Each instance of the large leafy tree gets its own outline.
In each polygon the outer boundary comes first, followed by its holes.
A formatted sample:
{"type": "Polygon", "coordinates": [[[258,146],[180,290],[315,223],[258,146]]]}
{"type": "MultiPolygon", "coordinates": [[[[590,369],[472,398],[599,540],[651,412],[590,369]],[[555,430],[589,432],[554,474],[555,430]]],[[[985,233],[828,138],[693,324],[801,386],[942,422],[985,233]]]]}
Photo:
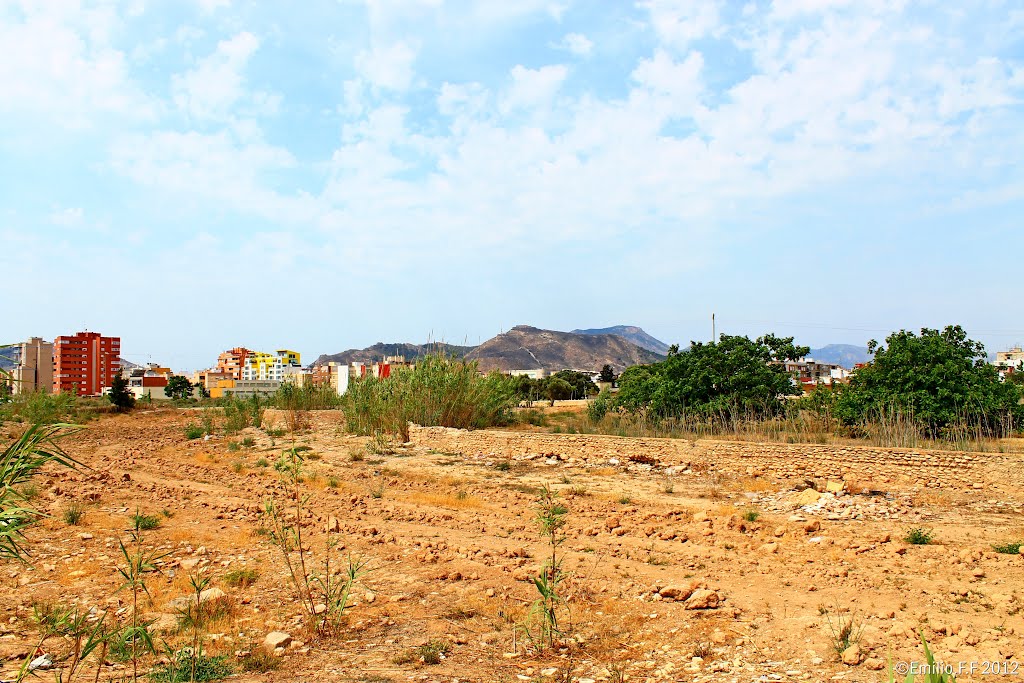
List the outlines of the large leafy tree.
{"type": "Polygon", "coordinates": [[[966,333],[958,324],[941,330],[923,328],[919,335],[903,330],[890,334],[882,345],[872,339],[868,347],[873,356],[872,362],[855,373],[848,387],[838,396],[835,415],[848,424],[876,419],[882,414],[897,411],[919,423],[929,434],[938,435],[949,425],[979,426],[990,433],[1006,433],[1024,414],[1020,405],[1021,387],[1001,380],[995,367],[988,363],[983,344],[968,338],[966,333]]]}
{"type": "Polygon", "coordinates": [[[784,361],[800,358],[809,352],[809,348],[795,345],[792,337],[782,338],[769,334],[755,340],[742,336],[721,335],[718,342],[692,342],[688,349],[680,351],[677,346],[671,347],[666,361],[646,366],[635,366],[624,371],[619,379],[618,406],[632,412],[645,412],[657,417],[677,417],[685,415],[731,419],[739,417],[764,417],[777,414],[784,409],[784,397],[801,393],[783,365],[784,361]]]}
{"type": "Polygon", "coordinates": [[[113,376],[109,393],[107,395],[108,400],[116,407],[119,412],[124,412],[129,411],[135,407],[136,400],[134,394],[129,390],[127,381],[119,372],[113,376]]]}
{"type": "Polygon", "coordinates": [[[191,398],[193,391],[193,384],[184,376],[173,375],[169,378],[168,383],[164,390],[166,396],[173,399],[182,399],[191,398]]]}
{"type": "Polygon", "coordinates": [[[564,380],[572,386],[571,399],[580,399],[585,398],[589,395],[596,395],[599,389],[588,374],[572,370],[563,370],[555,373],[550,377],[548,381],[559,379],[564,380]]]}

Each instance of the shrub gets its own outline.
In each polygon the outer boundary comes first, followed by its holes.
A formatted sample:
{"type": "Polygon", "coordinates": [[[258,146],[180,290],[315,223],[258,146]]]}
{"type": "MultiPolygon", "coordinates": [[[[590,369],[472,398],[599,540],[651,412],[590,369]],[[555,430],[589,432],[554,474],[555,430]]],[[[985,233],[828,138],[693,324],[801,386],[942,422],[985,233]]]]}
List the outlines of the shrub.
{"type": "Polygon", "coordinates": [[[1010,542],[1002,544],[997,544],[991,545],[994,551],[1001,554],[1019,554],[1021,546],[1024,545],[1024,542],[1020,541],[1010,542]]]}
{"type": "Polygon", "coordinates": [[[632,498],[628,495],[622,495],[618,498],[618,502],[623,505],[628,505],[632,503],[632,498]]]}
{"type": "Polygon", "coordinates": [[[447,641],[439,639],[432,639],[426,643],[413,649],[407,654],[398,656],[395,661],[399,664],[404,664],[420,662],[427,665],[437,665],[451,652],[451,644],[447,641]]]}
{"type": "Polygon", "coordinates": [[[829,610],[823,607],[819,607],[819,611],[825,616],[830,635],[832,647],[837,656],[841,657],[844,651],[853,645],[859,643],[864,629],[864,625],[857,625],[855,614],[844,615],[838,612],[835,622],[830,616],[829,610]]]}
{"type": "Polygon", "coordinates": [[[81,524],[83,520],[85,512],[85,507],[77,503],[72,503],[63,510],[62,517],[65,523],[70,526],[77,526],[81,524]]]}
{"type": "Polygon", "coordinates": [[[186,439],[193,440],[203,437],[205,433],[204,428],[200,425],[191,423],[185,426],[184,432],[186,439]]]}
{"type": "Polygon", "coordinates": [[[337,477],[332,476],[327,479],[327,486],[330,488],[338,488],[340,483],[337,477]]]}
{"type": "Polygon", "coordinates": [[[171,661],[156,667],[149,675],[149,679],[157,683],[177,683],[214,681],[223,679],[234,673],[226,655],[208,656],[202,653],[193,653],[192,648],[183,648],[172,654],[171,661]]]}
{"type": "Polygon", "coordinates": [[[282,660],[268,652],[261,645],[255,644],[249,648],[249,652],[242,657],[239,662],[242,670],[248,673],[265,673],[277,670],[280,666],[282,660]]]}
{"type": "Polygon", "coordinates": [[[137,531],[144,531],[153,530],[161,526],[161,522],[160,518],[154,515],[144,515],[137,511],[131,518],[133,528],[137,531]]]}
{"type": "Polygon", "coordinates": [[[240,446],[236,441],[231,441],[227,443],[227,448],[229,452],[236,452],[240,450],[240,446]]]}
{"type": "Polygon", "coordinates": [[[251,448],[255,446],[255,440],[252,436],[248,436],[242,439],[241,445],[247,448],[251,448]]]}
{"type": "Polygon", "coordinates": [[[934,535],[932,530],[921,527],[916,527],[914,528],[908,529],[904,537],[905,542],[912,545],[926,545],[931,544],[934,538],[934,535]]]}
{"type": "Polygon", "coordinates": [[[231,464],[232,471],[237,474],[241,474],[245,469],[245,465],[243,461],[239,460],[234,460],[231,464]]]}
{"type": "Polygon", "coordinates": [[[369,435],[380,433],[397,435],[404,441],[409,441],[409,422],[425,426],[439,426],[465,428],[479,428],[510,423],[516,396],[511,378],[497,372],[480,377],[476,363],[438,355],[432,355],[421,358],[414,369],[396,369],[389,378],[380,379],[370,377],[354,381],[341,399],[348,431],[358,434],[369,435]]]}
{"type": "Polygon", "coordinates": [[[255,465],[258,467],[264,468],[270,466],[268,461],[265,457],[261,457],[256,460],[255,465]]]}
{"type": "Polygon", "coordinates": [[[744,512],[742,516],[743,519],[748,522],[756,522],[760,518],[761,514],[758,510],[753,509],[749,509],[744,512]]]}

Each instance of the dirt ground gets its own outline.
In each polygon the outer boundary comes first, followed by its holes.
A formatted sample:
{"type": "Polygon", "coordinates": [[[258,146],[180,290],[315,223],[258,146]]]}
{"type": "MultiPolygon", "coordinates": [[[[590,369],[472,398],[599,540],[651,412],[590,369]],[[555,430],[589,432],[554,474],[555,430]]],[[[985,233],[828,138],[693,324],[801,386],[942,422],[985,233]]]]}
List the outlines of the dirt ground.
{"type": "MultiPolygon", "coordinates": [[[[188,574],[201,570],[223,592],[228,607],[204,636],[208,653],[238,657],[262,647],[268,632],[286,631],[293,642],[275,655],[280,668],[263,673],[238,672],[235,681],[459,682],[548,681],[885,681],[885,665],[923,661],[922,632],[938,658],[960,672],[959,681],[1019,680],[1024,656],[1024,555],[995,553],[991,545],[1024,540],[1023,495],[993,499],[987,490],[819,494],[790,483],[696,471],[634,473],[615,467],[574,468],[542,456],[501,461],[403,446],[387,456],[367,451],[368,439],[345,435],[336,413],[312,413],[310,427],[295,434],[268,429],[188,440],[184,426],[199,422],[199,412],[166,409],[104,418],[68,440],[65,446],[87,467],[77,472],[53,469],[39,477],[35,505],[52,516],[29,531],[30,565],[0,563],[0,680],[12,680],[26,657],[51,652],[59,661],[69,644],[55,639],[38,651],[33,605],[74,603],[122,623],[130,619],[132,594],[120,587],[121,549],[133,512],[156,515],[162,523],[143,535],[143,546],[166,554],[146,581],[152,600],[142,600],[146,617],[172,623],[163,637],[180,646],[189,636],[174,633],[172,600],[189,595],[188,574]],[[263,504],[295,505],[273,464],[293,446],[306,447],[302,488],[309,498],[303,538],[314,566],[330,551],[335,567],[351,555],[368,561],[344,625],[330,638],[315,638],[303,629],[303,614],[280,552],[261,530],[263,504]],[[555,489],[567,509],[563,636],[558,648],[534,650],[521,629],[538,594],[533,582],[547,551],[535,521],[538,486],[555,489]],[[419,647],[434,640],[450,647],[438,665],[421,662],[419,647]],[[226,577],[239,569],[253,569],[259,576],[251,586],[232,585],[226,577]],[[837,653],[835,633],[849,623],[856,646],[837,653]],[[929,546],[904,543],[908,528],[931,530],[929,546]],[[86,509],[80,525],[67,525],[63,512],[76,502],[86,509]],[[337,529],[338,547],[325,551],[328,529],[337,529]]],[[[101,678],[122,680],[131,665],[112,658],[101,678]]]]}

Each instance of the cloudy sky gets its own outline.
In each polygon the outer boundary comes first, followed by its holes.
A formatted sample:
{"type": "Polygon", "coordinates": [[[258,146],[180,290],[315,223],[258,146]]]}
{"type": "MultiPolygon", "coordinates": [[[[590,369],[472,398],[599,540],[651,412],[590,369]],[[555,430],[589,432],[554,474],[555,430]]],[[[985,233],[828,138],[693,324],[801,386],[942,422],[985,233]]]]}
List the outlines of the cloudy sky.
{"type": "Polygon", "coordinates": [[[1024,284],[1024,7],[1018,1],[782,0],[759,2],[660,0],[310,0],[300,3],[193,0],[0,1],[0,265],[6,278],[0,342],[88,329],[121,336],[128,360],[167,362],[180,369],[208,366],[223,347],[296,348],[307,357],[384,340],[477,343],[518,323],[557,329],[636,323],[668,343],[709,337],[712,312],[725,333],[791,333],[804,343],[862,342],[895,329],[960,323],[993,351],[1024,340],[1020,303],[1024,284]]]}

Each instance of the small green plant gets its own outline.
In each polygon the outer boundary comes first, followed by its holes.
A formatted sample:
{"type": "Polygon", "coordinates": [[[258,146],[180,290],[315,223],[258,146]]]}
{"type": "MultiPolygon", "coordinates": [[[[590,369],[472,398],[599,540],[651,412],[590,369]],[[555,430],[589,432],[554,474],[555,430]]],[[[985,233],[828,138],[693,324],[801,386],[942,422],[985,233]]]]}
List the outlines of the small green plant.
{"type": "Polygon", "coordinates": [[[138,510],[131,518],[133,529],[136,531],[147,531],[157,529],[161,524],[160,518],[155,515],[147,515],[141,514],[138,510]]]}
{"type": "Polygon", "coordinates": [[[167,508],[163,508],[160,513],[164,518],[169,519],[173,517],[174,516],[174,512],[167,508]]]}
{"type": "Polygon", "coordinates": [[[350,461],[355,462],[361,462],[365,460],[365,450],[354,448],[350,450],[349,455],[350,461]]]}
{"type": "Polygon", "coordinates": [[[384,432],[376,431],[366,446],[366,451],[371,454],[378,455],[392,455],[396,452],[394,442],[384,432]]]}
{"type": "Polygon", "coordinates": [[[512,470],[512,464],[510,460],[503,460],[496,463],[494,467],[499,471],[506,472],[512,470]]]}
{"type": "Polygon", "coordinates": [[[742,515],[742,519],[746,521],[751,523],[755,522],[759,519],[761,515],[760,511],[753,509],[747,509],[742,515]]]}
{"type": "Polygon", "coordinates": [[[85,507],[78,503],[72,503],[62,510],[63,521],[70,526],[77,526],[81,524],[84,518],[85,512],[85,507]]]}
{"type": "MultiPolygon", "coordinates": [[[[950,671],[946,671],[941,663],[937,663],[922,632],[920,636],[925,653],[924,671],[919,673],[914,671],[908,672],[902,683],[914,683],[919,680],[923,683],[956,683],[955,675],[950,671]]],[[[891,653],[890,652],[887,683],[899,683],[894,670],[891,653]]]]}
{"type": "Polygon", "coordinates": [[[576,497],[585,497],[590,495],[590,492],[587,487],[581,484],[578,484],[571,487],[568,491],[569,495],[576,497]]]}
{"type": "Polygon", "coordinates": [[[40,489],[38,485],[34,483],[28,483],[21,487],[18,492],[23,500],[30,502],[39,498],[40,494],[40,489]]]}
{"type": "Polygon", "coordinates": [[[235,452],[239,451],[241,447],[240,447],[239,443],[234,441],[227,442],[227,448],[229,452],[235,452]]]}
{"type": "Polygon", "coordinates": [[[239,588],[245,588],[251,586],[257,581],[259,574],[255,569],[249,568],[242,568],[227,573],[224,577],[224,582],[229,586],[239,588]]]}
{"type": "Polygon", "coordinates": [[[200,425],[191,423],[185,426],[184,431],[185,437],[189,440],[193,440],[201,438],[205,433],[204,428],[200,425]]]}
{"type": "Polygon", "coordinates": [[[268,460],[264,457],[261,457],[256,460],[255,465],[261,468],[265,468],[269,466],[268,460]]]}
{"type": "Polygon", "coordinates": [[[268,652],[260,644],[254,644],[248,649],[248,653],[241,657],[239,663],[243,671],[250,673],[266,673],[277,670],[280,666],[282,660],[268,652]]]}
{"type": "MultiPolygon", "coordinates": [[[[69,683],[74,679],[75,675],[83,670],[85,662],[93,653],[97,653],[97,677],[107,656],[111,634],[105,623],[106,614],[94,622],[90,611],[77,605],[69,607],[63,605],[35,604],[33,608],[33,616],[40,628],[41,636],[35,649],[41,650],[48,639],[55,637],[68,644],[68,652],[61,657],[63,670],[57,678],[58,683],[69,683]]],[[[28,658],[17,678],[20,682],[30,673],[27,668],[32,658],[28,658]]],[[[49,646],[46,651],[54,652],[55,646],[49,646]]]]}
{"type": "Polygon", "coordinates": [[[540,573],[533,581],[540,596],[532,604],[525,629],[526,636],[542,647],[554,646],[556,638],[562,635],[559,619],[559,612],[565,601],[560,589],[567,575],[562,571],[562,562],[556,551],[566,539],[563,529],[567,523],[568,508],[556,499],[558,494],[545,485],[541,490],[537,505],[536,521],[539,527],[540,535],[548,540],[550,556],[545,560],[540,573]],[[529,628],[531,621],[537,624],[535,631],[529,628]]]}
{"type": "Polygon", "coordinates": [[[851,646],[859,642],[864,629],[864,624],[857,625],[856,614],[851,613],[844,615],[837,607],[836,612],[836,618],[833,622],[830,609],[819,607],[819,612],[823,613],[828,627],[833,651],[840,657],[851,646]]]}
{"type": "Polygon", "coordinates": [[[285,436],[286,430],[282,428],[273,428],[271,429],[267,429],[266,432],[268,435],[274,438],[279,438],[285,436]]]}
{"type": "Polygon", "coordinates": [[[993,544],[992,547],[995,552],[1002,554],[1011,554],[1015,555],[1020,553],[1020,549],[1024,542],[1020,541],[1010,542],[1000,544],[993,544]]]}
{"type": "Polygon", "coordinates": [[[624,494],[618,498],[618,502],[623,505],[628,505],[632,503],[632,497],[624,494]]]}
{"type": "MultiPolygon", "coordinates": [[[[120,540],[119,545],[125,565],[116,569],[124,581],[118,590],[130,590],[132,597],[130,623],[118,631],[114,637],[118,648],[129,652],[132,665],[132,681],[138,681],[139,654],[155,654],[156,649],[146,623],[140,619],[141,612],[139,603],[142,595],[151,600],[151,596],[145,581],[148,574],[158,571],[158,563],[169,553],[147,552],[143,550],[143,526],[136,521],[134,529],[129,531],[131,550],[120,540]]],[[[133,519],[138,520],[142,517],[137,511],[133,519]]]]}
{"type": "Polygon", "coordinates": [[[335,489],[339,487],[340,483],[339,479],[334,476],[330,476],[327,481],[327,486],[330,488],[335,489]]]}
{"type": "Polygon", "coordinates": [[[225,655],[213,656],[206,655],[201,652],[195,652],[190,648],[186,647],[169,653],[167,663],[157,666],[147,677],[155,683],[198,683],[221,680],[233,674],[234,670],[225,655]]]}
{"type": "Polygon", "coordinates": [[[930,545],[934,539],[934,535],[932,530],[921,527],[915,527],[907,530],[903,540],[910,545],[930,545]]]}
{"type": "Polygon", "coordinates": [[[245,469],[245,463],[240,460],[234,460],[231,464],[231,468],[234,473],[239,474],[243,473],[245,469]]]}
{"type": "Polygon", "coordinates": [[[413,649],[408,653],[397,657],[395,661],[399,664],[420,663],[427,665],[436,665],[441,663],[451,651],[451,645],[448,641],[439,639],[432,639],[426,643],[413,649]]]}
{"type": "Polygon", "coordinates": [[[242,439],[241,443],[242,447],[251,448],[255,446],[255,440],[252,436],[247,436],[242,439]]]}
{"type": "Polygon", "coordinates": [[[387,482],[382,479],[377,485],[370,487],[370,494],[372,498],[377,499],[382,499],[386,490],[387,482]]]}

